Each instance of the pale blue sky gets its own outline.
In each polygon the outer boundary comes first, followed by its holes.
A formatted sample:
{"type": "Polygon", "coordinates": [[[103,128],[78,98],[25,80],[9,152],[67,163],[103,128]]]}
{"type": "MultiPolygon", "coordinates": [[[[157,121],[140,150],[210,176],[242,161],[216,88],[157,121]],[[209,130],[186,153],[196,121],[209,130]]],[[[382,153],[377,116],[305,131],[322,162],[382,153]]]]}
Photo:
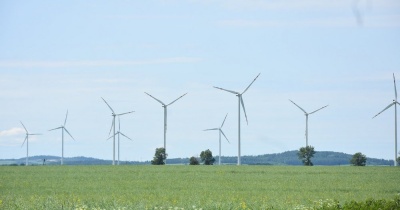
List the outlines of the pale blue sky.
{"type": "Polygon", "coordinates": [[[117,112],[135,110],[134,114],[121,117],[122,131],[135,141],[121,141],[121,160],[148,160],[152,158],[155,148],[163,146],[163,111],[161,105],[143,93],[146,91],[166,103],[185,93],[189,94],[168,108],[167,151],[170,157],[188,157],[199,154],[202,150],[209,149],[218,154],[218,133],[201,131],[208,128],[218,127],[227,112],[229,116],[223,129],[232,144],[222,143],[222,154],[232,156],[237,156],[237,97],[211,87],[216,86],[242,92],[259,72],[261,76],[243,96],[249,121],[248,127],[242,120],[242,155],[256,155],[297,149],[304,145],[305,116],[299,109],[289,102],[289,98],[309,112],[328,104],[328,108],[309,116],[309,143],[319,150],[351,153],[361,152],[370,157],[394,159],[394,109],[388,110],[372,120],[373,116],[387,106],[394,97],[392,72],[400,79],[400,2],[396,0],[366,1],[290,0],[276,1],[246,0],[152,1],[0,1],[0,8],[0,144],[0,158],[17,158],[25,156],[25,146],[20,148],[25,136],[19,121],[23,122],[29,131],[45,134],[30,139],[30,155],[61,155],[61,131],[46,131],[63,124],[67,108],[69,112],[67,127],[76,140],[65,138],[65,156],[88,156],[112,160],[112,141],[106,141],[111,121],[110,111],[100,97],[104,97],[117,112]],[[362,16],[358,22],[354,9],[362,16]]]}

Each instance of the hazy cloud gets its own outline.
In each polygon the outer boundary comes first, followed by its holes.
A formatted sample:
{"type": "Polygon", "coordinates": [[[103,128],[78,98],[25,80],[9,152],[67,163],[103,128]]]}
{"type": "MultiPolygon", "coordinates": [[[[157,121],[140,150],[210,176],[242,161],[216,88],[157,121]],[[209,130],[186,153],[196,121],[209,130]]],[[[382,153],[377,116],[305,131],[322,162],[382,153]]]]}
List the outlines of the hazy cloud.
{"type": "Polygon", "coordinates": [[[0,61],[0,68],[38,68],[36,67],[45,68],[53,68],[76,67],[108,67],[123,66],[146,65],[158,64],[179,63],[194,63],[199,62],[203,59],[194,57],[170,57],[172,58],[167,58],[144,60],[130,61],[108,60],[104,60],[82,61],[0,61]]]}
{"type": "Polygon", "coordinates": [[[11,136],[23,134],[25,133],[25,130],[21,128],[16,127],[6,130],[0,131],[0,137],[3,136],[11,136]]]}
{"type": "MultiPolygon", "coordinates": [[[[224,20],[218,22],[217,24],[221,26],[234,27],[284,27],[288,28],[313,27],[353,27],[357,25],[357,20],[352,16],[345,17],[323,18],[317,18],[297,20],[284,19],[266,20],[248,20],[244,19],[224,20]]],[[[363,25],[366,27],[375,27],[379,28],[384,27],[400,27],[400,15],[382,15],[378,16],[372,16],[366,17],[363,25]]]]}

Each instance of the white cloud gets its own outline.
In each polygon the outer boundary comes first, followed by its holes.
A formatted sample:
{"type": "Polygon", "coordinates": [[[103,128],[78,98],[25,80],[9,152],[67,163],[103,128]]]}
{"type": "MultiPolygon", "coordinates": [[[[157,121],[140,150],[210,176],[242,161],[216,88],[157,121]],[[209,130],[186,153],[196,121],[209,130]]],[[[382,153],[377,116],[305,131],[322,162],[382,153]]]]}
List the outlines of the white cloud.
{"type": "Polygon", "coordinates": [[[0,137],[3,136],[11,136],[23,134],[25,133],[25,130],[21,128],[16,127],[6,130],[0,131],[0,137]]]}
{"type": "Polygon", "coordinates": [[[199,62],[203,59],[194,57],[170,57],[172,58],[167,58],[144,60],[130,61],[108,60],[104,60],[82,61],[0,61],[0,68],[38,68],[36,67],[45,68],[55,68],[76,67],[100,67],[105,66],[109,67],[122,66],[147,65],[157,64],[180,63],[194,63],[199,62]]]}
{"type": "MultiPolygon", "coordinates": [[[[280,27],[285,28],[318,27],[357,27],[357,19],[353,16],[348,16],[346,17],[339,17],[327,18],[317,17],[309,19],[292,20],[288,19],[262,20],[249,20],[243,19],[223,20],[218,22],[217,24],[222,26],[235,27],[280,27]]],[[[364,16],[363,25],[365,27],[373,27],[377,28],[388,27],[400,27],[400,15],[381,15],[379,16],[364,16]]]]}

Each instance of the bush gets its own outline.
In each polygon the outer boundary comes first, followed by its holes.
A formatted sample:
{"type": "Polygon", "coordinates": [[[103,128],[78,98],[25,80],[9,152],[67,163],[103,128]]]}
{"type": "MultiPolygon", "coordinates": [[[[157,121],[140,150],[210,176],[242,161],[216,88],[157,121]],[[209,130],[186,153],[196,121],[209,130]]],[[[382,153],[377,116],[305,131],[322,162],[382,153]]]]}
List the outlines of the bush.
{"type": "Polygon", "coordinates": [[[350,163],[354,166],[365,166],[366,164],[367,159],[365,155],[359,152],[357,153],[355,153],[350,161],[350,163]]]}
{"type": "Polygon", "coordinates": [[[189,161],[191,162],[188,164],[193,165],[199,165],[199,162],[197,158],[193,156],[192,156],[189,161]]]}

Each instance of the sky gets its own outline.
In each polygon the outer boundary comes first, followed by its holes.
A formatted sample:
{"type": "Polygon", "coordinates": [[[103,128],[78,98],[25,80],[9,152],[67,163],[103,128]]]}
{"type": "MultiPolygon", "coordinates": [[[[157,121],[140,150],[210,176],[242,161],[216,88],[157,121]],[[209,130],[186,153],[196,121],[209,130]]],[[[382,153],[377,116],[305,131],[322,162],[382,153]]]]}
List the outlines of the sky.
{"type": "Polygon", "coordinates": [[[230,142],[222,140],[222,156],[234,156],[238,155],[238,100],[234,94],[213,88],[213,86],[241,92],[261,73],[243,97],[248,119],[248,125],[241,112],[241,155],[258,155],[284,152],[305,146],[305,117],[303,112],[291,103],[290,98],[309,113],[323,106],[329,106],[309,116],[309,143],[318,151],[333,151],[353,154],[359,151],[371,158],[394,159],[394,107],[389,109],[373,119],[371,118],[394,100],[393,74],[400,79],[400,2],[396,0],[299,0],[167,0],[131,1],[124,0],[108,1],[0,1],[0,159],[26,157],[25,131],[19,121],[24,123],[29,132],[44,134],[29,137],[29,155],[61,155],[61,130],[47,131],[63,124],[67,110],[69,111],[66,127],[75,139],[64,136],[64,157],[84,156],[111,160],[113,156],[112,140],[107,140],[112,120],[111,111],[103,101],[102,96],[117,113],[136,111],[132,114],[121,116],[121,132],[134,140],[121,139],[120,160],[140,161],[151,160],[157,147],[163,147],[163,109],[159,103],[145,94],[145,91],[167,104],[184,94],[188,94],[168,107],[167,152],[169,158],[198,156],[203,150],[209,149],[218,156],[218,132],[202,130],[220,126],[226,114],[228,114],[223,130],[230,142]]]}

